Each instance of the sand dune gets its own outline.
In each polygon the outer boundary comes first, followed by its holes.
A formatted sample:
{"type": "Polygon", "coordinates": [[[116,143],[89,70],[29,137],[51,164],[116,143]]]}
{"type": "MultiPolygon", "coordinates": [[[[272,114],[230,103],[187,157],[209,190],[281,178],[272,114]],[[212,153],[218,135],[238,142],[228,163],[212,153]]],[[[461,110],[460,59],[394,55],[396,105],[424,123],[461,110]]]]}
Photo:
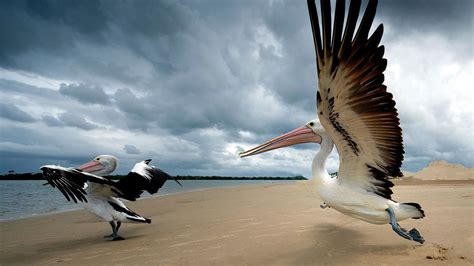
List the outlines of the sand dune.
{"type": "Polygon", "coordinates": [[[0,264],[48,264],[65,263],[75,265],[119,264],[208,265],[428,265],[441,262],[447,265],[472,265],[474,261],[473,255],[474,235],[472,223],[474,210],[474,187],[471,181],[458,185],[408,185],[395,187],[395,199],[401,202],[409,201],[420,202],[427,215],[426,219],[405,221],[400,224],[408,229],[416,226],[427,240],[424,245],[405,240],[393,233],[389,225],[372,225],[343,215],[333,210],[320,208],[321,200],[316,196],[310,181],[281,185],[261,185],[214,189],[165,196],[129,203],[133,209],[153,219],[152,225],[134,224],[125,224],[121,232],[128,240],[112,242],[104,240],[103,235],[110,233],[109,225],[100,221],[85,211],[76,211],[0,223],[1,239],[0,264]]]}
{"type": "Polygon", "coordinates": [[[417,173],[412,175],[415,178],[423,180],[474,180],[474,168],[468,168],[460,164],[452,164],[445,161],[432,161],[428,166],[417,173]]]}

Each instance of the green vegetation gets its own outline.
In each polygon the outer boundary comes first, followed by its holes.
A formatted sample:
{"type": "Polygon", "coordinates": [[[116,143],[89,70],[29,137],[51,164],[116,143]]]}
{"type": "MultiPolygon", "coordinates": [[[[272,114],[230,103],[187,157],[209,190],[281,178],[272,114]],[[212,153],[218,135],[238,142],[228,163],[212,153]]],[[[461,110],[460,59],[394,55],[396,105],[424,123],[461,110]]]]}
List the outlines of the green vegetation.
{"type": "Polygon", "coordinates": [[[0,180],[44,180],[41,173],[34,173],[36,174],[29,173],[25,173],[21,174],[13,173],[14,174],[0,175],[0,180]]]}
{"type": "MultiPolygon", "coordinates": [[[[179,176],[174,177],[179,180],[306,180],[308,179],[302,176],[284,177],[272,177],[268,176],[260,177],[241,177],[219,176],[183,176],[177,175],[179,176]]],[[[23,174],[14,174],[0,175],[0,180],[44,180],[41,173],[37,173],[33,174],[31,173],[25,173],[23,174]]],[[[119,179],[125,176],[123,175],[112,175],[107,177],[114,180],[119,179]]]]}
{"type": "Polygon", "coordinates": [[[286,177],[266,177],[268,176],[260,177],[240,177],[220,176],[178,176],[180,175],[176,176],[176,179],[181,180],[306,180],[308,179],[302,176],[286,177]]]}

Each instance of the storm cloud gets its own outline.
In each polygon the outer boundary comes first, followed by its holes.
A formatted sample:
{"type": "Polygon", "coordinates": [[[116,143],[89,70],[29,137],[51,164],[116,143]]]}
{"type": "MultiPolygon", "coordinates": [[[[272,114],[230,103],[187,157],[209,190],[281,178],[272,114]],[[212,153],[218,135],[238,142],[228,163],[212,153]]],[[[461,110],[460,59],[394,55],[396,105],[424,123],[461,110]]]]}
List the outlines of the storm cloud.
{"type": "MultiPolygon", "coordinates": [[[[315,56],[308,15],[305,1],[111,1],[38,1],[16,0],[0,2],[0,112],[0,171],[36,171],[41,163],[79,164],[100,154],[114,154],[121,159],[119,172],[126,172],[138,161],[150,158],[162,168],[174,174],[233,175],[310,175],[311,159],[318,147],[314,145],[299,146],[240,160],[237,152],[301,125],[315,117],[315,94],[317,87],[315,56]],[[19,164],[22,158],[30,158],[30,165],[19,164]],[[31,142],[25,143],[21,136],[29,135],[31,142]]],[[[375,23],[384,23],[385,31],[382,41],[386,48],[387,67],[386,83],[396,99],[404,135],[406,154],[403,169],[417,171],[431,161],[441,159],[472,166],[474,161],[473,133],[472,84],[473,47],[472,1],[402,1],[380,1],[375,23]]],[[[328,162],[331,171],[338,169],[337,156],[334,151],[328,162]]]]}
{"type": "Polygon", "coordinates": [[[102,88],[94,86],[88,86],[84,84],[61,84],[60,89],[59,87],[59,92],[65,95],[75,99],[85,104],[106,104],[110,101],[108,96],[102,88]]]}
{"type": "Polygon", "coordinates": [[[36,121],[33,117],[16,106],[12,104],[0,103],[0,116],[4,118],[9,120],[21,122],[28,123],[36,121]]]}
{"type": "Polygon", "coordinates": [[[139,154],[141,153],[139,149],[135,146],[134,145],[126,144],[123,148],[126,153],[129,154],[139,154]]]}

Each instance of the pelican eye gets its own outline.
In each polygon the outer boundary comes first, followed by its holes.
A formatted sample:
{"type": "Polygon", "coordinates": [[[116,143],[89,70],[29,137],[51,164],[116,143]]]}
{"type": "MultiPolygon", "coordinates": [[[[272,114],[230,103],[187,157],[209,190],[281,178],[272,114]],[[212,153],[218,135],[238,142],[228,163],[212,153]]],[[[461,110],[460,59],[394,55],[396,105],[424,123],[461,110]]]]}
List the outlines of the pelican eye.
{"type": "Polygon", "coordinates": [[[314,126],[314,122],[310,122],[309,124],[312,128],[314,126]]]}

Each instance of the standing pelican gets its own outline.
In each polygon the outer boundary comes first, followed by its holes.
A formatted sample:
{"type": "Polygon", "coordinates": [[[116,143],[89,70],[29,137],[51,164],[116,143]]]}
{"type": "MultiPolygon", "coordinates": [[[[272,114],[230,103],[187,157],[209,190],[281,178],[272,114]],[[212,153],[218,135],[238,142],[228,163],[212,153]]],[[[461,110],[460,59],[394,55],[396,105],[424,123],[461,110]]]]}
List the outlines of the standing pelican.
{"type": "Polygon", "coordinates": [[[386,178],[390,176],[401,176],[400,168],[402,163],[404,151],[398,115],[392,95],[383,84],[387,60],[383,58],[384,47],[379,45],[383,31],[383,26],[379,25],[372,35],[368,36],[376,12],[377,0],[370,0],[354,37],[361,2],[357,0],[351,2],[344,29],[345,9],[344,0],[337,0],[333,27],[331,27],[331,11],[330,0],[321,0],[321,29],[314,0],[308,0],[308,6],[315,46],[319,87],[317,94],[317,112],[319,119],[312,120],[305,125],[240,154],[243,157],[257,154],[283,147],[301,143],[315,142],[321,145],[312,163],[312,175],[316,185],[317,192],[324,201],[322,208],[331,207],[347,215],[375,224],[383,224],[390,223],[396,233],[407,239],[421,243],[425,241],[416,229],[407,231],[398,225],[398,221],[410,218],[418,219],[424,217],[424,212],[418,203],[398,203],[391,198],[393,183],[386,178]],[[339,155],[340,165],[337,178],[331,178],[326,169],[325,163],[335,143],[339,155]]]}
{"type": "Polygon", "coordinates": [[[151,223],[151,220],[140,215],[127,208],[120,198],[135,201],[145,190],[151,194],[156,193],[168,179],[174,179],[170,176],[156,167],[149,165],[151,159],[145,160],[138,163],[134,166],[128,175],[116,182],[106,177],[101,177],[111,173],[115,170],[118,164],[118,159],[110,155],[100,155],[93,160],[76,168],[67,168],[55,165],[45,165],[40,168],[43,172],[43,177],[48,181],[45,185],[49,184],[53,187],[57,187],[69,202],[72,199],[76,204],[78,201],[85,202],[84,207],[91,212],[109,222],[112,228],[112,234],[105,237],[112,237],[113,240],[122,240],[125,239],[117,234],[122,222],[128,222],[151,223]]]}

